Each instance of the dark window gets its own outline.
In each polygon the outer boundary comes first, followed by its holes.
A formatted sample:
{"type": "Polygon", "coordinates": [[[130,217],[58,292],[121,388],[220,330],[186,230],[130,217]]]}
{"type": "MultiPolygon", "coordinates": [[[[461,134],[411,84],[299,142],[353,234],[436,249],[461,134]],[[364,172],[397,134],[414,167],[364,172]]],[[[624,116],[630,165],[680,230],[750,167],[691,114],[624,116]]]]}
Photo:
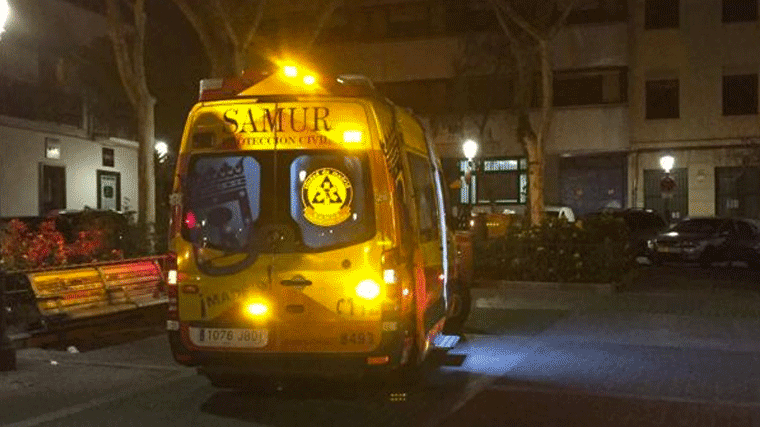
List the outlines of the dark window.
{"type": "Polygon", "coordinates": [[[679,28],[679,0],[646,0],[645,7],[645,29],[651,29],[674,28],[679,28]]]}
{"type": "Polygon", "coordinates": [[[252,247],[261,252],[319,252],[364,241],[374,235],[374,218],[373,199],[366,154],[360,153],[300,151],[295,150],[279,153],[275,162],[275,153],[263,150],[253,153],[227,153],[223,155],[207,154],[192,156],[185,179],[185,216],[183,237],[201,248],[206,246],[232,253],[249,251],[252,247]],[[266,236],[275,232],[281,236],[280,240],[267,240],[266,236]]]}
{"type": "Polygon", "coordinates": [[[409,154],[408,157],[411,170],[412,182],[414,189],[414,196],[417,207],[417,216],[421,238],[423,242],[435,239],[438,235],[437,220],[438,222],[437,209],[437,204],[431,172],[431,167],[427,159],[418,155],[409,154]]]}
{"type": "Polygon", "coordinates": [[[754,21],[758,19],[758,0],[723,0],[722,5],[722,20],[725,23],[740,22],[754,21]]]}
{"type": "Polygon", "coordinates": [[[592,0],[594,1],[576,2],[578,3],[569,14],[566,21],[569,25],[578,24],[612,22],[622,22],[626,20],[627,16],[627,4],[626,0],[592,0]]]}
{"type": "Polygon", "coordinates": [[[758,74],[750,74],[748,75],[743,75],[723,76],[723,115],[742,115],[757,114],[758,110],[758,74]]]}
{"type": "Polygon", "coordinates": [[[717,218],[704,218],[702,219],[691,219],[685,220],[672,227],[673,231],[684,233],[714,233],[731,225],[729,221],[717,218]]]}
{"type": "Polygon", "coordinates": [[[646,119],[652,119],[679,118],[679,82],[676,78],[667,80],[655,80],[646,82],[646,119]]]}
{"type": "Polygon", "coordinates": [[[102,150],[102,165],[108,167],[114,167],[115,163],[114,149],[105,147],[103,147],[102,150]]]}
{"type": "Polygon", "coordinates": [[[603,76],[599,75],[579,75],[575,76],[567,76],[555,77],[554,88],[554,106],[586,105],[599,104],[604,103],[603,86],[603,76]]]}
{"type": "Polygon", "coordinates": [[[461,185],[459,202],[463,204],[467,204],[476,201],[471,199],[470,186],[471,184],[477,195],[477,203],[527,203],[527,161],[523,159],[487,159],[477,161],[477,170],[472,175],[472,182],[468,182],[464,177],[468,168],[466,159],[458,162],[461,185]]]}

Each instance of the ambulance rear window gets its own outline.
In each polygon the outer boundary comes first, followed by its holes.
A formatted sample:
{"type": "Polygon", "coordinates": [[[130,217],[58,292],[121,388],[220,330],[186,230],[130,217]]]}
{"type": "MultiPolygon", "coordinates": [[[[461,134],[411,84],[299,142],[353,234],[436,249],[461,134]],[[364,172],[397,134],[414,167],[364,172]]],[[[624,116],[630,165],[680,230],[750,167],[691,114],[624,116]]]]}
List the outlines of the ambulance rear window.
{"type": "Polygon", "coordinates": [[[183,180],[185,187],[183,237],[199,247],[208,247],[230,253],[318,252],[366,241],[374,235],[375,228],[372,191],[367,154],[362,152],[299,150],[269,151],[257,151],[198,154],[191,157],[187,175],[183,180]]]}
{"type": "Polygon", "coordinates": [[[343,153],[317,153],[303,154],[296,157],[290,162],[290,183],[291,193],[290,216],[300,227],[304,244],[311,249],[330,247],[368,239],[374,230],[371,188],[366,160],[366,156],[350,155],[343,153]]]}

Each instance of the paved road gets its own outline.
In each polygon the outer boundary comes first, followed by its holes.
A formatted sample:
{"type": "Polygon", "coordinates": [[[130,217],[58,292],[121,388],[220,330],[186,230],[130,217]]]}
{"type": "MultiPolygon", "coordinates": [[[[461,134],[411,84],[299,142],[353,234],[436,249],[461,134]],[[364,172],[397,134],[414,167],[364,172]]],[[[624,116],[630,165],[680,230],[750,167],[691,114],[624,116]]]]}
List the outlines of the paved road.
{"type": "Polygon", "coordinates": [[[717,426],[760,426],[760,298],[749,288],[737,293],[707,288],[696,292],[672,294],[631,291],[619,295],[572,299],[563,297],[559,308],[551,294],[541,293],[513,295],[515,300],[493,298],[476,301],[467,338],[440,360],[423,381],[408,387],[405,401],[392,401],[391,393],[403,391],[377,385],[352,385],[324,382],[297,385],[271,394],[231,392],[212,388],[205,379],[173,363],[163,335],[79,354],[37,349],[20,352],[19,371],[0,374],[0,425],[15,427],[48,426],[252,426],[446,426],[515,425],[538,426],[656,426],[660,425],[717,426]],[[529,308],[516,308],[530,300],[529,308]]]}

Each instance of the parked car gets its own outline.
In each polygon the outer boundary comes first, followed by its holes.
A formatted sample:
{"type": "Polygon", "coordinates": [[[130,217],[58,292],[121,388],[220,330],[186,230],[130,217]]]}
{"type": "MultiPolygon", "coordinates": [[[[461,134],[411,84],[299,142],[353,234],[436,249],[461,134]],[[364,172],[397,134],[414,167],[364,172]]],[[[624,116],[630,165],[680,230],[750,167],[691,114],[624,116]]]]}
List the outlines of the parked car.
{"type": "Polygon", "coordinates": [[[545,216],[548,218],[553,218],[564,219],[568,222],[572,223],[575,222],[575,216],[572,208],[565,206],[545,206],[544,209],[545,216]]]}
{"type": "Polygon", "coordinates": [[[757,220],[740,218],[706,217],[696,217],[682,220],[657,236],[649,242],[650,259],[656,264],[666,261],[676,261],[697,262],[704,267],[709,267],[713,262],[730,261],[744,261],[752,268],[760,268],[760,224],[757,220]]]}
{"type": "Polygon", "coordinates": [[[656,211],[649,209],[629,208],[627,209],[608,209],[584,215],[583,220],[586,220],[604,215],[608,215],[614,218],[619,218],[623,220],[628,231],[629,241],[629,247],[636,256],[646,256],[648,253],[647,243],[668,227],[665,221],[656,211]]]}

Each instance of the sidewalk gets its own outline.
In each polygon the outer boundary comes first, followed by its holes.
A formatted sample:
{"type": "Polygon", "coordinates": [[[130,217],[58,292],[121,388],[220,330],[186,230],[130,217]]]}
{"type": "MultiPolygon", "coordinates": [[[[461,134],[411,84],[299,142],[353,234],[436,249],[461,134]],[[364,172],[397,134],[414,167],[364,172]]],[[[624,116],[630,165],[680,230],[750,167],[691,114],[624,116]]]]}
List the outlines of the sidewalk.
{"type": "Polygon", "coordinates": [[[73,353],[33,348],[18,350],[17,355],[17,370],[0,373],[0,401],[3,407],[14,409],[0,411],[0,426],[17,427],[36,425],[48,417],[59,417],[61,412],[72,413],[135,394],[184,377],[195,375],[195,371],[178,365],[172,360],[165,334],[121,345],[83,353],[73,353]]]}

